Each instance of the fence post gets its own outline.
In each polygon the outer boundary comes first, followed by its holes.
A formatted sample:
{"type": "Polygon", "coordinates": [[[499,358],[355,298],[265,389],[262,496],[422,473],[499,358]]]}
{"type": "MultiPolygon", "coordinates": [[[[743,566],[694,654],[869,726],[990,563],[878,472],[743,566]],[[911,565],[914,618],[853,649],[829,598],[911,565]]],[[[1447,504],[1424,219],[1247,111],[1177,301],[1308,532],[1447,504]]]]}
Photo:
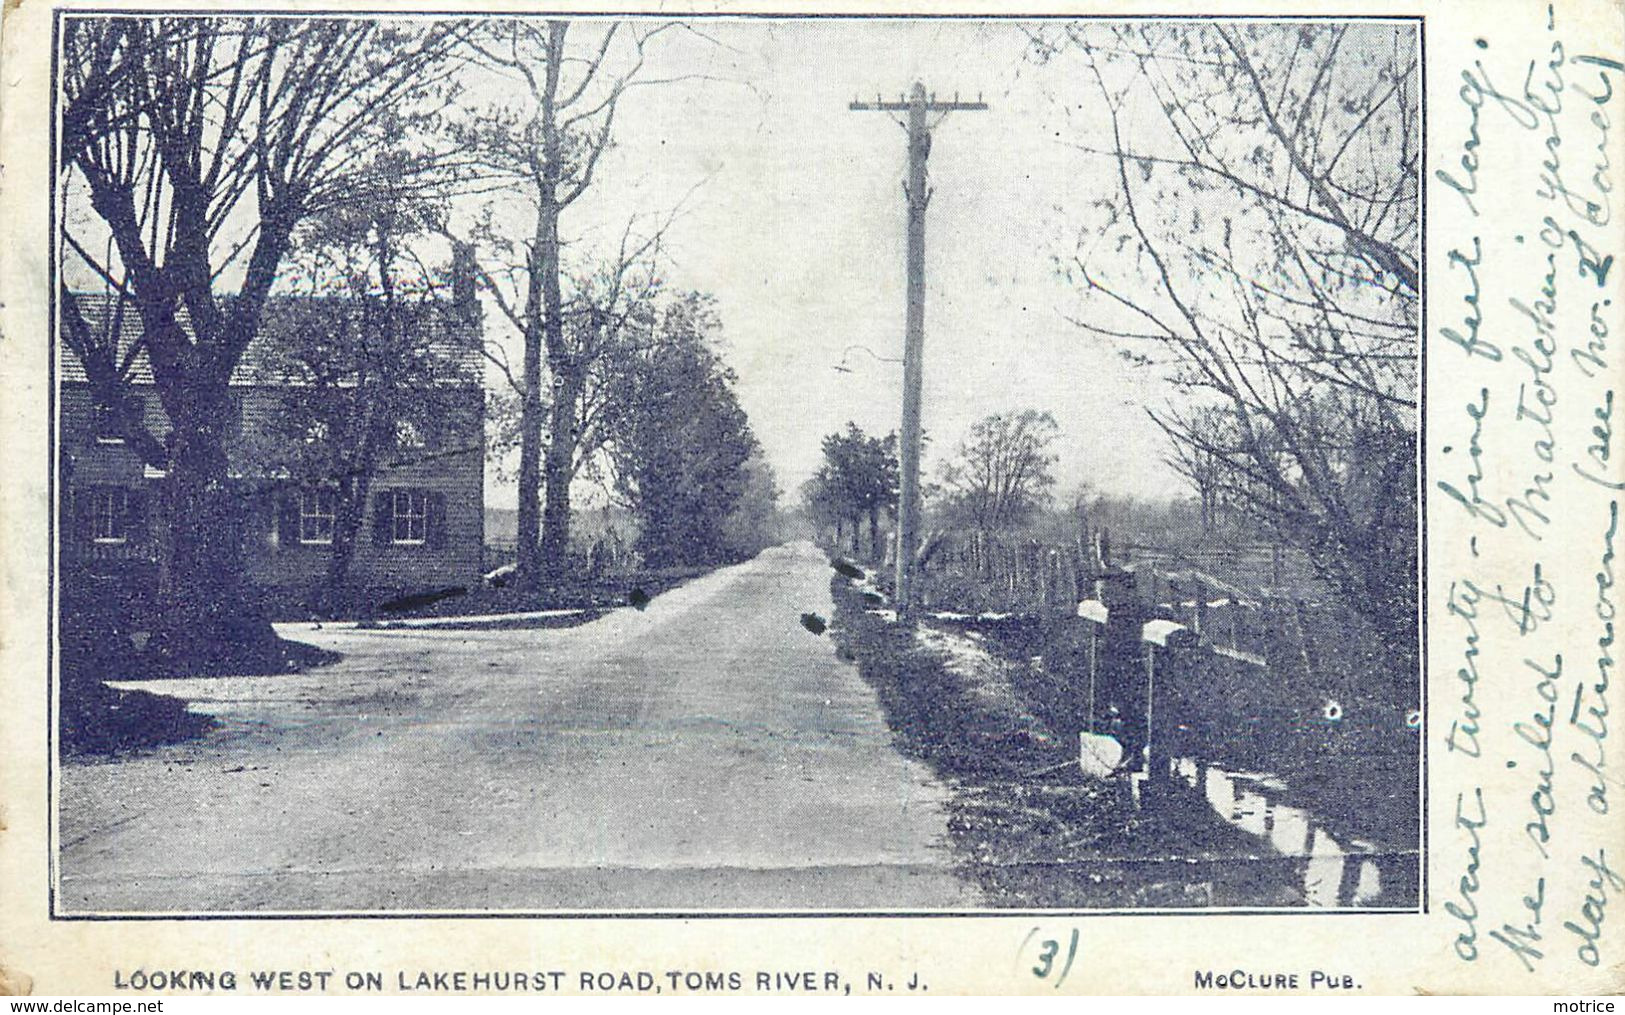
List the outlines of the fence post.
{"type": "Polygon", "coordinates": [[[1068,601],[1075,604],[1082,598],[1078,577],[1079,557],[1069,548],[1063,556],[1063,563],[1068,601]]]}
{"type": "Polygon", "coordinates": [[[1145,720],[1146,728],[1143,751],[1146,778],[1154,784],[1164,783],[1169,777],[1172,746],[1165,735],[1170,725],[1157,706],[1158,696],[1161,692],[1165,703],[1169,695],[1168,684],[1175,675],[1174,668],[1194,638],[1192,632],[1185,626],[1173,621],[1153,619],[1145,623],[1142,628],[1145,674],[1145,720]]]}
{"type": "Polygon", "coordinates": [[[1080,601],[1075,609],[1076,616],[1087,628],[1086,663],[1086,702],[1085,713],[1086,731],[1092,735],[1098,732],[1098,697],[1099,679],[1101,675],[1103,639],[1110,620],[1110,609],[1098,598],[1085,601],[1080,601]]]}
{"type": "Polygon", "coordinates": [[[1086,714],[1088,731],[1092,734],[1096,733],[1097,719],[1097,694],[1101,625],[1090,623],[1089,628],[1087,675],[1087,707],[1086,714]]]}
{"type": "Polygon", "coordinates": [[[1295,618],[1301,645],[1301,654],[1305,667],[1306,677],[1312,677],[1320,670],[1319,661],[1319,654],[1314,645],[1311,630],[1311,620],[1307,604],[1303,599],[1299,598],[1294,601],[1295,618]]]}

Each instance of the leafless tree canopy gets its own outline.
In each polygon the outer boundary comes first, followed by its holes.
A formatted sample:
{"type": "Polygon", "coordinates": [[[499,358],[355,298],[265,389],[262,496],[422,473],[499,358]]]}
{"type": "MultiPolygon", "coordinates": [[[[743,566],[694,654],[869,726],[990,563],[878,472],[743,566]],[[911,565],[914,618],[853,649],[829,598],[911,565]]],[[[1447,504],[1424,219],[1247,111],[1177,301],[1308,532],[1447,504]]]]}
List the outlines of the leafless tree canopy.
{"type": "Polygon", "coordinates": [[[628,284],[639,286],[630,273],[647,265],[658,246],[660,227],[635,241],[630,228],[609,267],[587,266],[579,270],[577,294],[564,292],[569,273],[562,259],[561,216],[593,185],[603,155],[612,146],[617,113],[628,90],[662,82],[643,73],[650,50],[660,36],[681,27],[674,23],[650,25],[618,22],[596,27],[558,20],[543,22],[508,20],[485,25],[470,42],[474,61],[512,82],[519,100],[480,109],[453,126],[463,146],[477,157],[493,186],[523,195],[528,211],[520,234],[507,229],[493,206],[488,206],[473,236],[486,253],[482,278],[502,314],[523,337],[523,358],[516,370],[498,350],[491,356],[514,392],[518,416],[508,428],[520,446],[518,481],[518,565],[523,581],[563,571],[569,540],[571,481],[596,450],[594,437],[583,429],[604,392],[594,391],[593,368],[609,348],[626,313],[628,284]],[[552,384],[550,394],[543,389],[543,362],[552,384]]]}
{"type": "MultiPolygon", "coordinates": [[[[134,298],[147,326],[147,346],[163,392],[173,388],[164,381],[192,367],[211,379],[226,377],[255,333],[259,314],[295,228],[305,217],[355,195],[368,170],[369,145],[399,130],[401,120],[431,104],[444,80],[431,69],[455,43],[457,27],[401,28],[386,23],[336,20],[114,18],[67,21],[64,34],[64,158],[68,212],[65,239],[70,254],[115,290],[134,298]],[[198,347],[187,357],[171,318],[184,305],[198,347]],[[243,277],[235,299],[215,299],[216,284],[225,274],[243,277]]],[[[83,348],[88,364],[106,350],[83,348]]]]}
{"type": "Polygon", "coordinates": [[[1171,439],[1173,464],[1227,501],[1240,504],[1311,553],[1324,576],[1400,644],[1414,641],[1415,567],[1419,216],[1418,52],[1413,28],[1378,24],[1133,24],[1070,24],[1033,37],[1035,57],[1076,68],[1075,126],[1065,140],[1078,150],[1080,170],[1109,179],[1110,188],[1081,219],[1077,248],[1062,267],[1081,295],[1076,324],[1117,343],[1125,357],[1166,377],[1176,394],[1155,416],[1171,439]]]}
{"type": "Polygon", "coordinates": [[[1050,449],[1060,430],[1051,413],[1032,410],[991,415],[976,423],[942,471],[942,481],[951,512],[959,514],[974,529],[998,532],[1024,523],[1047,502],[1054,480],[1051,469],[1057,458],[1050,449]]]}

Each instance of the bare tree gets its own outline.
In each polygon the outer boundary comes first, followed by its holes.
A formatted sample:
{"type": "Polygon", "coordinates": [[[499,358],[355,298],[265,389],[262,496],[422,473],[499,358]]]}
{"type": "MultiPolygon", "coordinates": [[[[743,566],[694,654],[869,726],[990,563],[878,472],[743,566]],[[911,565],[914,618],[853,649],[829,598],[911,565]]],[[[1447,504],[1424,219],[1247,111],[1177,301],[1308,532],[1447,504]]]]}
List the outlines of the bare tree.
{"type": "MultiPolygon", "coordinates": [[[[1199,441],[1170,441],[1170,448],[1163,460],[1188,481],[1197,493],[1201,533],[1204,537],[1212,534],[1225,518],[1227,504],[1226,487],[1233,479],[1228,461],[1211,450],[1211,440],[1199,441]]],[[[1215,436],[1229,425],[1229,411],[1222,405],[1204,405],[1190,413],[1189,422],[1206,435],[1215,436]]]]}
{"type": "MultiPolygon", "coordinates": [[[[567,463],[558,463],[562,473],[559,482],[567,488],[578,476],[587,475],[601,480],[606,490],[614,485],[605,473],[605,447],[614,439],[618,398],[622,396],[634,355],[656,326],[657,301],[664,288],[658,266],[660,232],[638,237],[629,223],[616,252],[605,260],[566,275],[572,295],[562,306],[563,327],[560,338],[580,376],[576,385],[556,385],[551,399],[543,405],[549,418],[547,447],[552,445],[552,433],[561,427],[567,432],[571,455],[567,463]]],[[[524,410],[526,387],[522,371],[516,371],[501,342],[487,342],[483,349],[502,382],[491,408],[493,436],[489,450],[499,459],[518,448],[522,458],[526,433],[541,436],[526,420],[524,410]]]]}
{"type": "Polygon", "coordinates": [[[224,440],[232,372],[258,333],[261,315],[296,227],[306,216],[354,195],[363,178],[364,154],[387,138],[398,137],[437,107],[445,92],[446,56],[465,30],[457,24],[295,18],[76,16],[64,21],[62,90],[65,119],[63,162],[64,258],[76,261],[127,301],[142,325],[139,351],[121,348],[114,333],[90,328],[65,280],[61,287],[65,338],[106,403],[117,408],[136,353],[147,357],[171,430],[163,442],[143,433],[139,419],[122,420],[136,450],[166,472],[169,569],[177,614],[169,632],[202,652],[221,642],[268,636],[268,627],[241,623],[239,492],[229,480],[224,440]]]}
{"type": "Polygon", "coordinates": [[[518,568],[521,582],[556,576],[563,570],[569,545],[570,487],[578,466],[577,426],[597,341],[609,324],[587,300],[578,308],[566,307],[560,235],[560,218],[593,184],[602,158],[611,146],[616,113],[629,88],[663,82],[642,75],[654,39],[678,25],[614,23],[596,29],[578,28],[564,19],[539,23],[511,19],[488,28],[472,43],[481,63],[522,88],[522,102],[478,111],[462,128],[463,139],[496,179],[522,188],[532,212],[527,236],[505,236],[489,210],[476,235],[494,260],[482,274],[490,294],[523,339],[523,358],[517,374],[500,361],[519,399],[518,568]],[[551,382],[551,398],[543,390],[544,359],[551,382]],[[579,320],[567,322],[573,308],[579,320]]]}
{"type": "MultiPolygon", "coordinates": [[[[275,340],[260,362],[257,380],[278,390],[275,414],[264,429],[244,437],[255,445],[256,457],[333,499],[326,590],[334,607],[344,607],[350,569],[374,479],[382,468],[428,454],[439,456],[479,450],[480,378],[468,365],[480,322],[465,248],[455,248],[451,268],[423,263],[412,246],[440,216],[436,205],[393,186],[405,156],[391,149],[376,159],[377,191],[308,219],[298,232],[288,274],[293,277],[287,298],[272,298],[265,310],[267,338],[275,340]]],[[[278,532],[297,543],[299,490],[283,490],[278,508],[278,532]]]]}
{"type": "Polygon", "coordinates": [[[1051,413],[1029,410],[991,415],[975,424],[952,460],[942,468],[942,482],[951,510],[975,529],[990,531],[1007,530],[1028,521],[1046,502],[1055,481],[1051,469],[1057,457],[1049,450],[1058,435],[1058,426],[1051,413]]]}
{"type": "Polygon", "coordinates": [[[1064,272],[1083,296],[1076,323],[1122,344],[1126,356],[1163,374],[1176,393],[1169,407],[1152,413],[1176,446],[1174,461],[1211,496],[1241,506],[1309,554],[1319,572],[1401,652],[1415,642],[1416,409],[1418,332],[1418,46],[1412,27],[1386,25],[1123,23],[1061,26],[1034,38],[1039,59],[1076,65],[1088,94],[1063,97],[1093,119],[1067,137],[1092,172],[1105,170],[1114,190],[1089,208],[1064,272]]]}

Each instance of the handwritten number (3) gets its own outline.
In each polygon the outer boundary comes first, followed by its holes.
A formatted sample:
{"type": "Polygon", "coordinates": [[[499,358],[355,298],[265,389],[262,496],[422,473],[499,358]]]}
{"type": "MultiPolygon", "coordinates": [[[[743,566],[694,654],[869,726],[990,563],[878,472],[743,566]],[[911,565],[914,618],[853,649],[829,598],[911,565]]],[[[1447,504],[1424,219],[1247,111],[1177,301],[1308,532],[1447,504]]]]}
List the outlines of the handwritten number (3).
{"type": "Polygon", "coordinates": [[[1048,978],[1053,966],[1053,961],[1059,951],[1059,943],[1051,938],[1042,942],[1039,959],[1039,964],[1033,967],[1034,976],[1042,980],[1048,978]]]}
{"type": "MultiPolygon", "coordinates": [[[[1052,937],[1039,941],[1038,961],[1031,970],[1036,979],[1048,981],[1055,970],[1055,962],[1060,953],[1061,943],[1052,937]]],[[[1080,937],[1078,929],[1073,928],[1068,939],[1065,960],[1051,985],[1058,989],[1068,975],[1075,959],[1080,937]]],[[[1035,927],[1033,932],[1028,935],[1029,940],[1038,931],[1035,927]]]]}

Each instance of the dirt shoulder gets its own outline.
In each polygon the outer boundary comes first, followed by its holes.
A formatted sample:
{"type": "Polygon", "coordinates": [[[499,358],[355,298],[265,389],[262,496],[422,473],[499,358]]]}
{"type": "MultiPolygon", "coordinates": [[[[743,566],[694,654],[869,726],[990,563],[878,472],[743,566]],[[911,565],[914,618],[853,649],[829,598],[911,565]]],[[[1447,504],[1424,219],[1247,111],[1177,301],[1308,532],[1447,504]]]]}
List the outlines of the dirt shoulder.
{"type": "Polygon", "coordinates": [[[991,907],[1070,909],[1292,906],[1304,904],[1292,862],[1259,849],[1245,834],[1219,822],[1199,799],[1171,800],[1161,806],[1136,809],[1126,780],[1090,780],[1077,767],[1076,731],[1059,727],[1002,675],[998,665],[978,665],[963,644],[925,626],[918,636],[873,607],[849,578],[836,573],[830,586],[837,607],[830,635],[876,691],[900,751],[927,763],[952,790],[949,824],[952,845],[968,877],[980,886],[991,907]]]}

